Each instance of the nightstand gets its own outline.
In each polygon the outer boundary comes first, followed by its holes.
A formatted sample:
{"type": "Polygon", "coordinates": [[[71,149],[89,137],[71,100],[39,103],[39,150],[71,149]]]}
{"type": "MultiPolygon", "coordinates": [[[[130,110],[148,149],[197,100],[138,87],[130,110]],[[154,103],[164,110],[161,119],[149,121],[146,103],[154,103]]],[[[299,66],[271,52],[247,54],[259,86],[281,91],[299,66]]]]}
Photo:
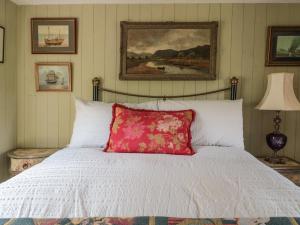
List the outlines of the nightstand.
{"type": "Polygon", "coordinates": [[[14,176],[27,169],[39,163],[49,156],[57,151],[59,149],[16,149],[8,152],[8,154],[7,154],[10,159],[10,176],[14,176]]]}
{"type": "Polygon", "coordinates": [[[298,162],[287,157],[283,157],[285,164],[273,164],[265,160],[265,157],[258,157],[258,159],[266,165],[272,168],[281,174],[286,177],[297,185],[300,186],[300,162],[298,162]]]}

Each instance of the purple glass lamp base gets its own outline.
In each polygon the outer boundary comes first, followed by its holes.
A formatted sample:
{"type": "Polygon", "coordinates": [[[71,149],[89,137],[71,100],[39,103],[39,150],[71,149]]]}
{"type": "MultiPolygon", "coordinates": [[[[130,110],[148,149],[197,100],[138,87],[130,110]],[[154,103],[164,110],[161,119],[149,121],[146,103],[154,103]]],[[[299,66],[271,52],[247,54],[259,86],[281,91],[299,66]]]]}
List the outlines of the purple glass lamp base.
{"type": "Polygon", "coordinates": [[[280,115],[280,111],[276,111],[276,114],[273,120],[274,126],[274,130],[273,132],[266,135],[266,140],[268,145],[274,152],[273,156],[265,159],[267,161],[276,164],[283,164],[285,163],[282,158],[277,155],[277,152],[283,148],[284,148],[287,142],[287,136],[281,133],[280,132],[280,124],[282,120],[281,121],[280,115]]]}
{"type": "Polygon", "coordinates": [[[287,142],[287,136],[281,133],[274,132],[267,135],[266,136],[266,140],[268,145],[274,152],[273,157],[272,157],[267,160],[273,163],[284,163],[280,157],[278,157],[277,152],[283,148],[284,148],[287,142]]]}

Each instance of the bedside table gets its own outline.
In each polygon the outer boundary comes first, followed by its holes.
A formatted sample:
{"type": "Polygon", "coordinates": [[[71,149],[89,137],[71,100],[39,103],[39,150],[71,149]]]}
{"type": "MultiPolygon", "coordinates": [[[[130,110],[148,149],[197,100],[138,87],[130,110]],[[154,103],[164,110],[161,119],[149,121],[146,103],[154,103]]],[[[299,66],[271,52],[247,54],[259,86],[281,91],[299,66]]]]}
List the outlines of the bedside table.
{"type": "Polygon", "coordinates": [[[14,176],[27,169],[39,163],[49,156],[57,151],[59,149],[16,149],[8,152],[7,154],[10,159],[10,176],[14,176]]]}
{"type": "Polygon", "coordinates": [[[287,157],[283,157],[285,164],[273,164],[267,161],[265,161],[265,157],[258,157],[258,159],[266,165],[272,168],[281,174],[286,177],[297,185],[300,186],[300,162],[298,162],[294,160],[287,157]]]}

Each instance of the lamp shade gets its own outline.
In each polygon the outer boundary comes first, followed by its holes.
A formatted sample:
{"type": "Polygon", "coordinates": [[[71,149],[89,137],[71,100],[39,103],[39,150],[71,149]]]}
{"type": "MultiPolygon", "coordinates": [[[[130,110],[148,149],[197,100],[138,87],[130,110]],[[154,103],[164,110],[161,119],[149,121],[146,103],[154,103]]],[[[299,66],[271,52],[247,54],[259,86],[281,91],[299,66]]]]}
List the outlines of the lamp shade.
{"type": "Polygon", "coordinates": [[[273,73],[268,75],[268,82],[266,91],[264,96],[260,103],[256,107],[257,109],[261,110],[265,110],[288,111],[296,111],[300,110],[300,104],[294,92],[293,85],[293,81],[294,73],[289,73],[284,72],[280,73],[273,73]]]}

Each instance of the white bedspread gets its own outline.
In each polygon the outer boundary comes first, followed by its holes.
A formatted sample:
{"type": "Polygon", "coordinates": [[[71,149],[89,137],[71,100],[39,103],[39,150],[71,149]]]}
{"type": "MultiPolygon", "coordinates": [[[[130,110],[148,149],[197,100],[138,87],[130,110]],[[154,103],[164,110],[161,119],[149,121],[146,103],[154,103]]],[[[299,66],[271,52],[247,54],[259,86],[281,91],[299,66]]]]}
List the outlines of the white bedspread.
{"type": "Polygon", "coordinates": [[[154,216],[199,217],[253,217],[276,216],[300,216],[300,189],[291,182],[276,172],[265,166],[245,151],[232,148],[210,147],[199,147],[198,153],[193,156],[160,155],[148,154],[128,154],[104,153],[99,149],[65,149],[58,152],[39,164],[0,185],[0,218],[28,217],[43,218],[105,216],[154,216]]]}

